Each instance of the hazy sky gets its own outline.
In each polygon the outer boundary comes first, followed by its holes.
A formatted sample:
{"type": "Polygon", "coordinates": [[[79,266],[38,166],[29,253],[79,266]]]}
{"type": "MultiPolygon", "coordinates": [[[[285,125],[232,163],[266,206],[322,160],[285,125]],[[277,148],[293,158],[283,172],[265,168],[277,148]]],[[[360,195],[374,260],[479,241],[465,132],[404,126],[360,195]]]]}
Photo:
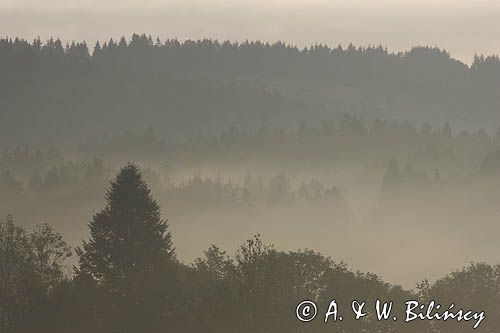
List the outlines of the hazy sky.
{"type": "Polygon", "coordinates": [[[475,53],[500,54],[500,1],[488,0],[418,0],[307,0],[256,0],[252,1],[234,0],[230,1],[214,0],[172,0],[168,1],[152,0],[0,0],[0,33],[9,36],[18,36],[31,39],[39,35],[43,39],[53,36],[68,40],[86,40],[90,43],[123,35],[128,36],[134,32],[151,34],[162,39],[176,37],[182,40],[189,38],[195,39],[204,37],[235,40],[256,39],[271,41],[281,40],[302,46],[318,43],[333,45],[353,43],[357,45],[382,44],[392,50],[404,50],[414,45],[437,45],[447,49],[452,55],[469,63],[475,53]]]}

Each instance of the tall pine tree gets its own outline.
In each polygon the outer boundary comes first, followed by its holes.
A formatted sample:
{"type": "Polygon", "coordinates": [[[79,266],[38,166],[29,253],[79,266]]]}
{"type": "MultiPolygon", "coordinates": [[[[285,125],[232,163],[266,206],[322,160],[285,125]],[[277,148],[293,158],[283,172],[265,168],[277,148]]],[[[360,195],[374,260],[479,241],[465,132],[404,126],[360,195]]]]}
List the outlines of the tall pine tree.
{"type": "Polygon", "coordinates": [[[121,332],[132,332],[137,330],[148,331],[144,325],[156,325],[171,314],[172,295],[175,288],[175,255],[166,220],[162,219],[158,203],[153,199],[149,188],[142,178],[140,171],[134,164],[130,164],[121,169],[106,195],[107,206],[95,215],[90,223],[90,239],[83,243],[83,247],[78,249],[79,263],[77,273],[81,280],[92,281],[99,292],[102,306],[97,312],[104,329],[117,330],[121,332]]]}

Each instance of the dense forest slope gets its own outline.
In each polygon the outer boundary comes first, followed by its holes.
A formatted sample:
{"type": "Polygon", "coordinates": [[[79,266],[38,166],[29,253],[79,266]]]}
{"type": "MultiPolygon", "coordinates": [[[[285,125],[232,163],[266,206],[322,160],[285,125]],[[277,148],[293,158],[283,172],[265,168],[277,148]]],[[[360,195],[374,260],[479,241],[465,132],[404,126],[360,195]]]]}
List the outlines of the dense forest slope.
{"type": "Polygon", "coordinates": [[[124,38],[117,42],[111,40],[90,50],[84,42],[65,45],[59,40],[29,42],[17,39],[0,39],[0,137],[5,142],[47,141],[51,142],[85,137],[123,129],[135,129],[150,125],[157,127],[167,137],[189,136],[195,134],[217,132],[230,126],[253,130],[263,125],[284,128],[294,127],[303,122],[313,124],[333,119],[346,112],[373,119],[377,117],[412,121],[418,125],[429,118],[440,125],[449,120],[455,127],[495,129],[500,122],[497,111],[499,107],[500,62],[497,57],[477,56],[470,67],[456,60],[446,52],[437,48],[417,47],[405,53],[391,53],[381,47],[357,48],[353,46],[331,48],[319,45],[303,49],[281,43],[270,44],[259,42],[230,43],[208,40],[180,42],[176,40],[156,41],[144,35],[133,35],[129,42],[124,38]]]}

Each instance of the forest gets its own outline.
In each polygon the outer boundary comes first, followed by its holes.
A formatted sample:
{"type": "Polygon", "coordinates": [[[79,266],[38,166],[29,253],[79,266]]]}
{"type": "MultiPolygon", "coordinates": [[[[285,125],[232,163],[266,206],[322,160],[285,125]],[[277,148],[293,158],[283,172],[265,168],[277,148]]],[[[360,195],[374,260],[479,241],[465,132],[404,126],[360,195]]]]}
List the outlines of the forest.
{"type": "MultiPolygon", "coordinates": [[[[463,324],[434,321],[407,322],[401,321],[377,321],[373,315],[361,321],[350,318],[333,324],[317,321],[306,327],[294,317],[294,307],[301,299],[313,299],[320,304],[328,304],[333,297],[340,304],[347,305],[355,299],[367,300],[384,299],[400,305],[410,299],[435,300],[479,308],[491,314],[499,312],[500,265],[471,264],[431,283],[423,279],[414,290],[405,290],[400,286],[387,283],[375,274],[350,270],[348,266],[312,250],[283,251],[263,242],[261,236],[257,235],[243,243],[233,256],[213,244],[191,263],[187,264],[177,260],[174,239],[156,201],[136,165],[129,164],[121,169],[106,192],[104,208],[94,214],[89,224],[90,238],[74,250],[63,239],[61,235],[48,224],[37,225],[31,231],[19,226],[10,215],[0,221],[0,292],[0,326],[3,332],[160,332],[165,330],[179,332],[327,332],[334,329],[345,332],[468,332],[472,327],[463,324]],[[77,263],[69,271],[64,264],[66,260],[76,253],[77,263]]],[[[494,332],[498,326],[498,318],[492,317],[481,327],[481,331],[494,332]]]]}
{"type": "Polygon", "coordinates": [[[301,48],[282,42],[155,39],[143,34],[99,42],[90,47],[85,41],[0,39],[0,333],[81,332],[326,332],[471,332],[472,322],[376,320],[372,314],[360,321],[348,316],[341,322],[299,322],[295,312],[297,304],[308,298],[324,309],[333,298],[345,309],[353,299],[394,301],[396,311],[402,311],[404,302],[411,299],[486,311],[486,318],[476,331],[495,332],[500,324],[500,246],[497,242],[500,194],[500,94],[500,61],[498,56],[478,55],[467,65],[438,47],[416,46],[404,52],[390,52],[384,46],[317,45],[301,48]]]}
{"type": "Polygon", "coordinates": [[[169,138],[218,133],[232,126],[251,131],[263,126],[286,129],[302,122],[314,126],[342,116],[346,112],[373,120],[378,117],[383,119],[418,122],[432,121],[441,124],[453,120],[459,129],[482,128],[491,132],[498,128],[496,113],[500,105],[496,88],[499,84],[500,62],[497,56],[476,56],[470,66],[454,59],[444,50],[434,47],[416,47],[406,52],[391,53],[381,46],[356,47],[352,45],[333,47],[317,45],[302,49],[280,42],[272,44],[257,41],[237,42],[209,40],[192,41],[154,40],[150,36],[134,34],[130,39],[110,40],[91,48],[84,42],[64,43],[56,38],[43,43],[39,38],[31,42],[17,38],[0,39],[0,107],[3,111],[1,124],[15,124],[1,127],[2,141],[8,143],[65,142],[123,130],[162,124],[157,130],[169,138]]]}

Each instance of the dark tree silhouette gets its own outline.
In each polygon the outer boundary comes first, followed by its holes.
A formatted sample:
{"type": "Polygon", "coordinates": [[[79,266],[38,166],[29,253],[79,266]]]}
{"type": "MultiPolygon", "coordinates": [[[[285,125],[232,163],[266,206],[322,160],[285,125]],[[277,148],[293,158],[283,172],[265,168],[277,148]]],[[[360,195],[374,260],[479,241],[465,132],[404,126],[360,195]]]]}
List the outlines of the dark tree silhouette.
{"type": "Polygon", "coordinates": [[[16,224],[12,216],[8,216],[0,221],[0,332],[4,333],[17,332],[28,332],[45,331],[44,323],[50,322],[51,314],[56,312],[55,308],[51,307],[57,297],[58,292],[65,284],[67,278],[63,270],[64,260],[71,255],[71,250],[59,234],[46,224],[35,226],[34,230],[29,233],[22,227],[16,224]]]}
{"type": "Polygon", "coordinates": [[[77,250],[79,258],[79,267],[76,272],[81,281],[93,281],[100,295],[102,308],[98,313],[104,317],[100,321],[104,327],[120,328],[120,332],[136,332],[140,325],[143,332],[147,325],[158,325],[158,321],[169,314],[168,310],[172,294],[172,285],[175,257],[170,234],[167,230],[168,226],[166,220],[162,219],[159,206],[154,199],[137,166],[130,164],[121,169],[106,195],[107,206],[94,216],[90,224],[90,240],[77,250]]]}

